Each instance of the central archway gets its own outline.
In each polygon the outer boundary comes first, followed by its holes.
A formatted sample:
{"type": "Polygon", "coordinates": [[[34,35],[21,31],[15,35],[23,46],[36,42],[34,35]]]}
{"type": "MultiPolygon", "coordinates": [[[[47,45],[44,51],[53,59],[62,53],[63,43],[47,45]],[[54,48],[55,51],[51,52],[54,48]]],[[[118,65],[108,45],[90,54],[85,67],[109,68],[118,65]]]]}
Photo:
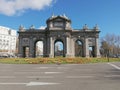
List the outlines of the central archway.
{"type": "Polygon", "coordinates": [[[64,50],[64,44],[62,40],[56,40],[54,43],[54,57],[65,57],[64,50]]]}

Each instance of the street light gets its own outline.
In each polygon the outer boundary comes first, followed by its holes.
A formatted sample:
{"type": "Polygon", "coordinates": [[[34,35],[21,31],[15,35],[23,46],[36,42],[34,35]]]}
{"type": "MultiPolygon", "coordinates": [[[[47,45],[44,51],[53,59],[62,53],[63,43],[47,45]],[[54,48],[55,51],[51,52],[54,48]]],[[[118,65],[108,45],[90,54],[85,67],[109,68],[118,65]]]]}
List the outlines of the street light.
{"type": "Polygon", "coordinates": [[[109,56],[110,50],[108,48],[107,52],[107,56],[108,60],[109,63],[109,56]]]}

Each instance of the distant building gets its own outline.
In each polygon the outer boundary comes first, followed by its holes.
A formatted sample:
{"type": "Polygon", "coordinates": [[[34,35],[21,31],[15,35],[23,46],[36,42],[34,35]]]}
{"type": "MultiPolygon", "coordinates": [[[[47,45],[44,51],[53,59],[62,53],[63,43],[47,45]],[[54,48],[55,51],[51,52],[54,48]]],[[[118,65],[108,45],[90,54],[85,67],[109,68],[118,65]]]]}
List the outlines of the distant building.
{"type": "Polygon", "coordinates": [[[7,55],[5,56],[9,55],[7,56],[11,55],[14,55],[16,50],[16,44],[17,34],[16,30],[11,29],[6,27],[0,26],[0,56],[2,56],[7,55]]]}

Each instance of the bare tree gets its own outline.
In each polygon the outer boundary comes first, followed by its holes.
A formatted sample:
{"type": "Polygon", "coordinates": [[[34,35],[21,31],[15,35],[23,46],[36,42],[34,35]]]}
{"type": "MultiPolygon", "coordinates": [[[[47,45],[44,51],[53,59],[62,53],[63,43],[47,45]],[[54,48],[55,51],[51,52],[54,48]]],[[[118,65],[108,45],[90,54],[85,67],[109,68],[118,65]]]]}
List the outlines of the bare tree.
{"type": "Polygon", "coordinates": [[[109,53],[109,57],[110,56],[114,57],[120,54],[120,36],[119,35],[111,34],[107,34],[107,35],[101,38],[101,51],[100,49],[101,53],[102,56],[107,56],[109,53]]]}

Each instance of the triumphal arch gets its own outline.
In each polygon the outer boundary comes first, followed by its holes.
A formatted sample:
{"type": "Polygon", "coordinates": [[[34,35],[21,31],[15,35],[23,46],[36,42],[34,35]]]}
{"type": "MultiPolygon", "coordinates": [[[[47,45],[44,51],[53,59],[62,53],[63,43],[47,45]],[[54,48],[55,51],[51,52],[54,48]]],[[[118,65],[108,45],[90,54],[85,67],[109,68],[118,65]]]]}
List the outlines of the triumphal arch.
{"type": "Polygon", "coordinates": [[[46,23],[47,25],[45,29],[37,29],[33,26],[32,26],[28,29],[26,29],[22,26],[19,27],[19,32],[18,30],[19,36],[19,40],[18,55],[19,57],[23,57],[27,56],[24,54],[26,53],[25,48],[28,47],[29,47],[28,54],[29,57],[36,57],[35,55],[36,51],[36,47],[35,45],[37,41],[43,41],[43,56],[46,57],[55,57],[55,44],[57,41],[61,41],[63,44],[63,57],[73,57],[77,56],[86,57],[90,57],[92,55],[94,57],[100,57],[99,48],[99,33],[100,33],[99,29],[97,25],[91,29],[90,30],[86,24],[85,24],[82,29],[73,29],[71,26],[71,21],[68,17],[64,15],[61,15],[57,16],[54,15],[47,19],[46,23]],[[78,47],[74,47],[76,46],[76,42],[79,42],[78,47]],[[79,50],[78,48],[79,46],[79,50]],[[91,50],[91,54],[90,52],[91,50]]]}

